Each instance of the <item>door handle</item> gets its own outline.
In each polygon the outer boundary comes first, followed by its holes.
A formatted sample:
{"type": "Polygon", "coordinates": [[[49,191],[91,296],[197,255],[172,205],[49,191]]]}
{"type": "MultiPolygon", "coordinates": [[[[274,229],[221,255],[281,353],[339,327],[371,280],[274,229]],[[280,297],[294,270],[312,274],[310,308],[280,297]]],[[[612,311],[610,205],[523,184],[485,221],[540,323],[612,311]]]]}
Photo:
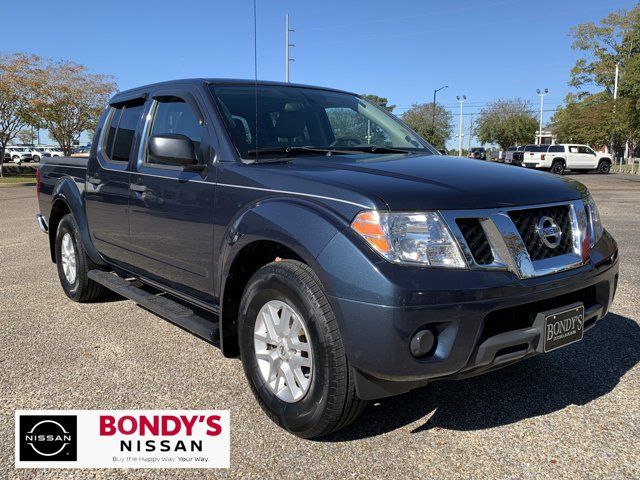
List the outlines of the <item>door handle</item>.
{"type": "Polygon", "coordinates": [[[130,190],[142,193],[147,191],[147,187],[145,185],[139,184],[131,184],[130,186],[130,190]]]}

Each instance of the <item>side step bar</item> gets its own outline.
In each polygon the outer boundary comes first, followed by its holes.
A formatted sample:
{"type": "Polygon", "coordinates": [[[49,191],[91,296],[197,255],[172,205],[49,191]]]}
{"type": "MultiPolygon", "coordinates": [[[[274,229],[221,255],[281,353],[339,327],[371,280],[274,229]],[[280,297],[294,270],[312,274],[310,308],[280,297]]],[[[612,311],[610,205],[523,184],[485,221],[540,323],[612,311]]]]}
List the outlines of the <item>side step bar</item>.
{"type": "Polygon", "coordinates": [[[128,281],[112,273],[96,269],[88,271],[88,278],[102,285],[118,294],[131,300],[142,307],[166,319],[192,333],[212,343],[217,343],[219,339],[219,328],[216,322],[195,314],[191,309],[166,297],[155,295],[133,285],[128,281]]]}

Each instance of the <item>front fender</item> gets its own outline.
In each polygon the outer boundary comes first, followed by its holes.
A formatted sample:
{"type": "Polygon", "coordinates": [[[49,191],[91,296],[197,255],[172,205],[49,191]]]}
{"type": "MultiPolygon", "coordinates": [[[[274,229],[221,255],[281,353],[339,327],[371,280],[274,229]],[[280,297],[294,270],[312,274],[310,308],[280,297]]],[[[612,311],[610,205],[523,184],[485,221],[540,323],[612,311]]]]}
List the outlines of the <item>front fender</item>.
{"type": "MultiPolygon", "coordinates": [[[[95,247],[91,239],[85,209],[84,196],[77,184],[71,177],[62,177],[56,184],[52,193],[52,205],[51,216],[55,211],[56,202],[63,202],[71,212],[79,228],[82,242],[86,253],[93,262],[98,265],[105,265],[105,264],[95,247]]],[[[55,243],[55,237],[57,233],[56,229],[50,229],[50,241],[55,243]]]]}
{"type": "Polygon", "coordinates": [[[316,259],[325,247],[338,232],[348,227],[349,221],[341,216],[312,201],[284,197],[264,200],[247,208],[239,213],[226,230],[220,253],[219,285],[223,286],[234,261],[241,249],[254,242],[264,240],[280,243],[299,255],[308,265],[312,267],[328,289],[327,278],[323,269],[316,259]]]}

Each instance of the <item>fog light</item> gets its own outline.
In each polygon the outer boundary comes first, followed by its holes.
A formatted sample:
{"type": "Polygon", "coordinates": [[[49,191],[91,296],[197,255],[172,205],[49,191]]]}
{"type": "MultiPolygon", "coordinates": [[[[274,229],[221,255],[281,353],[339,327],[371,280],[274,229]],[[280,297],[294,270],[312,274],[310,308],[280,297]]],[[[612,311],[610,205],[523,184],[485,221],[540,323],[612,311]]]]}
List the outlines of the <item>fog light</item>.
{"type": "Polygon", "coordinates": [[[417,332],[412,338],[410,344],[410,349],[412,354],[416,357],[422,357],[426,356],[431,353],[435,350],[436,343],[436,339],[434,334],[431,330],[427,329],[422,329],[417,332]]]}

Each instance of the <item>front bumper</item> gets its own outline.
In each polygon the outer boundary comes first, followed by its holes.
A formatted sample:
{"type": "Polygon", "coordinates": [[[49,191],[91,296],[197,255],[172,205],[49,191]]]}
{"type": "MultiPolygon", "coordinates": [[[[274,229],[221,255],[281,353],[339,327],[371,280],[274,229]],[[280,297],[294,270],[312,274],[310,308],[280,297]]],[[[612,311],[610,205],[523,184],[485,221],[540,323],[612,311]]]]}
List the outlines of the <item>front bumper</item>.
{"type": "Polygon", "coordinates": [[[414,285],[414,291],[396,291],[397,305],[383,305],[334,297],[330,299],[338,317],[349,362],[358,370],[356,381],[359,397],[366,399],[379,398],[404,392],[438,378],[458,378],[476,375],[542,352],[541,328],[533,324],[538,313],[580,302],[585,306],[585,331],[590,330],[608,311],[616,290],[618,275],[617,244],[607,232],[592,251],[589,263],[572,270],[536,278],[519,279],[509,272],[458,272],[421,270],[433,289],[416,291],[417,283],[403,278],[402,285],[414,285]],[[437,333],[437,344],[432,354],[423,359],[412,356],[409,345],[414,333],[426,327],[437,333]]]}

